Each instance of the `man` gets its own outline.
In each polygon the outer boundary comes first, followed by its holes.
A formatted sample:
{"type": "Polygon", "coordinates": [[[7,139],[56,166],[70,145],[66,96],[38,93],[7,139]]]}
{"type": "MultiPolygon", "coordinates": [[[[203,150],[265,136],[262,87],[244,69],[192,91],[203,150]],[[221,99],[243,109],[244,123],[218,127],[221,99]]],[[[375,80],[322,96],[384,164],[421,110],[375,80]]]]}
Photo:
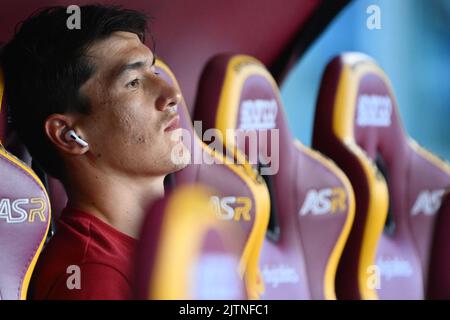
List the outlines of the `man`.
{"type": "Polygon", "coordinates": [[[36,299],[121,299],[132,298],[132,266],[134,247],[145,211],[149,204],[164,193],[163,178],[181,167],[171,161],[171,150],[177,142],[172,141],[171,135],[178,127],[177,105],[181,94],[155,74],[155,54],[143,43],[148,19],[141,13],[116,7],[96,6],[85,6],[81,8],[81,29],[69,29],[67,22],[69,15],[64,7],[46,8],[23,22],[11,41],[2,49],[1,60],[5,81],[5,92],[15,129],[35,160],[48,172],[62,181],[68,196],[68,203],[57,225],[56,234],[42,254],[35,270],[30,289],[30,297],[36,299]]]}

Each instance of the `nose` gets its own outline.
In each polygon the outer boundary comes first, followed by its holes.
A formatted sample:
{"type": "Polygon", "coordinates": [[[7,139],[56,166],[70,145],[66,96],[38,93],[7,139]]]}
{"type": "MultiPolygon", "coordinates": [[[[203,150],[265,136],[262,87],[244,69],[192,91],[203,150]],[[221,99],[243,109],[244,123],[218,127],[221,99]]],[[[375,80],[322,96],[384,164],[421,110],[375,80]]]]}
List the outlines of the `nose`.
{"type": "Polygon", "coordinates": [[[178,104],[181,100],[181,93],[175,88],[166,82],[162,81],[160,94],[155,103],[156,107],[159,111],[164,111],[166,108],[174,106],[178,104]]]}

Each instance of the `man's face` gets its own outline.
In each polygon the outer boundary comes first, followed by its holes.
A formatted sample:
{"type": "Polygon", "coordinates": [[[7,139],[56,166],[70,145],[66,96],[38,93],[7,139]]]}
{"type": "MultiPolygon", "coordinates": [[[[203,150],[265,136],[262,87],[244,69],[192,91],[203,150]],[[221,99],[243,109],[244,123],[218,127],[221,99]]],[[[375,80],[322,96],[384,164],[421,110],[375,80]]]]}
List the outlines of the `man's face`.
{"type": "Polygon", "coordinates": [[[150,49],[143,44],[135,34],[127,32],[116,32],[106,39],[94,44],[86,53],[96,67],[95,73],[80,89],[81,93],[88,97],[91,108],[91,113],[81,118],[80,124],[90,147],[91,156],[95,159],[93,163],[102,170],[128,175],[145,176],[165,175],[180,168],[171,161],[171,149],[179,142],[171,140],[171,136],[178,127],[176,107],[180,100],[180,93],[155,74],[154,57],[150,49]]]}

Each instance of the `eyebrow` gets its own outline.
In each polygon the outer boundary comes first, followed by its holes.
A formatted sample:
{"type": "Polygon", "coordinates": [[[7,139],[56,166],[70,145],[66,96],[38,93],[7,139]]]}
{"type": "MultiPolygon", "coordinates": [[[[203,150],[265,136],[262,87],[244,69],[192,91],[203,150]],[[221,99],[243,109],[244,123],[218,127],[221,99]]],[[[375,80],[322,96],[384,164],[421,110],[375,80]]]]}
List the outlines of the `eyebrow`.
{"type": "MultiPolygon", "coordinates": [[[[145,60],[141,60],[139,61],[138,61],[123,65],[119,68],[116,74],[115,78],[119,78],[121,76],[126,72],[131,70],[135,70],[143,68],[146,64],[146,62],[145,60]]],[[[156,62],[156,55],[153,55],[153,58],[151,66],[154,66],[156,62]]]]}

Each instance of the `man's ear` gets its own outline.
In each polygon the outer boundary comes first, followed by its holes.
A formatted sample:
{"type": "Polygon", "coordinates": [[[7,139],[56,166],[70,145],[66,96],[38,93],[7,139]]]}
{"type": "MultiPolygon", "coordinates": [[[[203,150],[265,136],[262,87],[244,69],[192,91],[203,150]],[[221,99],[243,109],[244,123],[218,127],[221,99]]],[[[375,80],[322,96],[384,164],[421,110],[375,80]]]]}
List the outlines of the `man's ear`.
{"type": "Polygon", "coordinates": [[[55,146],[59,150],[66,153],[74,155],[81,155],[86,153],[89,149],[89,147],[84,147],[79,144],[74,140],[67,137],[67,132],[70,130],[74,130],[78,135],[82,136],[81,129],[74,127],[74,121],[73,116],[67,115],[57,114],[53,114],[48,116],[45,122],[44,126],[46,134],[50,140],[55,146]]]}

